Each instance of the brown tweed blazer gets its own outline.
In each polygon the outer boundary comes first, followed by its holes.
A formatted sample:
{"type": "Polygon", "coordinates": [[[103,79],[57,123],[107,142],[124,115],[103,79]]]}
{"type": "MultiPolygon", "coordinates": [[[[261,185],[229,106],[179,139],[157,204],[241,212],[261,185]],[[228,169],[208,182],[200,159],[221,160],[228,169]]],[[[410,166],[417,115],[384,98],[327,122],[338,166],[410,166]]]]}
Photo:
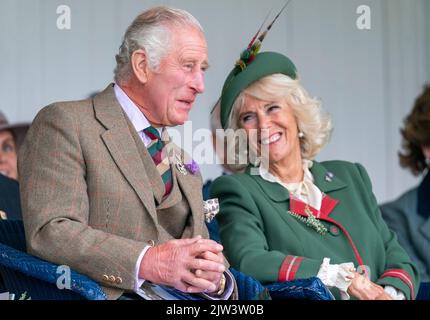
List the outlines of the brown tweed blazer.
{"type": "MultiPolygon", "coordinates": [[[[100,283],[110,299],[118,298],[124,290],[133,290],[135,275],[135,266],[139,255],[150,239],[159,244],[173,238],[158,223],[152,186],[145,169],[145,162],[139,153],[136,143],[137,133],[130,129],[131,124],[117,101],[111,84],[102,92],[91,99],[80,101],[55,103],[42,109],[36,117],[28,133],[19,155],[19,170],[23,216],[29,252],[42,258],[63,265],[67,265],[100,283]]],[[[181,174],[172,166],[179,185],[190,206],[192,214],[192,235],[209,236],[204,222],[201,190],[202,186],[200,174],[181,174]]]]}

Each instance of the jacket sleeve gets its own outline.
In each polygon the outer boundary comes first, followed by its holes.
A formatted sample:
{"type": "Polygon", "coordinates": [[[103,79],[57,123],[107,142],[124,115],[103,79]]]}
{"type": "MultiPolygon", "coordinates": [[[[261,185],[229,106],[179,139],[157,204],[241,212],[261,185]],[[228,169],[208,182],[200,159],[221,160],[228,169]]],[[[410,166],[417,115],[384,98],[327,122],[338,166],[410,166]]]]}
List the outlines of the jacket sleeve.
{"type": "Polygon", "coordinates": [[[384,204],[379,206],[383,218],[390,230],[392,230],[396,235],[398,241],[402,248],[404,248],[413,262],[419,270],[424,270],[427,268],[425,262],[419,258],[419,252],[411,239],[417,231],[410,227],[411,225],[409,219],[414,219],[414,215],[417,215],[416,211],[414,212],[407,207],[409,203],[398,203],[399,200],[384,204]]]}
{"type": "Polygon", "coordinates": [[[264,223],[260,212],[261,208],[256,204],[245,182],[232,175],[221,177],[215,180],[211,187],[211,198],[219,198],[220,206],[220,213],[216,216],[220,226],[221,242],[224,246],[225,252],[232,266],[242,272],[264,283],[285,281],[297,278],[306,278],[317,275],[322,261],[294,255],[289,255],[269,248],[266,236],[277,236],[265,234],[264,223]]]}
{"type": "Polygon", "coordinates": [[[77,112],[71,112],[69,108],[63,108],[59,105],[52,105],[42,110],[35,119],[29,131],[25,142],[19,154],[19,168],[22,205],[28,252],[60,265],[66,265],[106,286],[132,290],[135,282],[135,265],[139,255],[146,244],[91,228],[89,224],[89,206],[90,200],[87,193],[86,173],[86,165],[79,138],[79,121],[77,112]]]}
{"type": "Polygon", "coordinates": [[[376,283],[383,286],[388,285],[392,286],[402,291],[408,299],[414,299],[418,293],[419,283],[419,273],[417,268],[411,261],[405,250],[400,245],[394,232],[391,231],[383,219],[375,197],[372,191],[372,187],[370,179],[364,167],[359,164],[356,164],[360,174],[366,186],[371,203],[372,213],[371,213],[377,227],[385,245],[386,259],[385,270],[380,276],[379,274],[376,283]]]}

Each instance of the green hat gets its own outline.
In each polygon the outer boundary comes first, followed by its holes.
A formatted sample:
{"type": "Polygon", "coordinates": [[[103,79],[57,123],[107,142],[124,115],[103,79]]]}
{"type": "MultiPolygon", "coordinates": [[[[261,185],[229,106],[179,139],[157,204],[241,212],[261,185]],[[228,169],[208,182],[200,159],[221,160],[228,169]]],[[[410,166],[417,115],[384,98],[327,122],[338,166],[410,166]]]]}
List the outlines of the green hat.
{"type": "Polygon", "coordinates": [[[296,67],[290,59],[284,55],[274,52],[261,52],[263,53],[258,53],[251,59],[247,60],[243,59],[243,55],[232,71],[231,71],[226,80],[223,87],[221,97],[221,107],[220,114],[222,127],[225,129],[228,123],[228,120],[232,111],[232,107],[239,94],[254,82],[264,77],[278,73],[286,75],[293,79],[296,79],[297,75],[296,67]]]}

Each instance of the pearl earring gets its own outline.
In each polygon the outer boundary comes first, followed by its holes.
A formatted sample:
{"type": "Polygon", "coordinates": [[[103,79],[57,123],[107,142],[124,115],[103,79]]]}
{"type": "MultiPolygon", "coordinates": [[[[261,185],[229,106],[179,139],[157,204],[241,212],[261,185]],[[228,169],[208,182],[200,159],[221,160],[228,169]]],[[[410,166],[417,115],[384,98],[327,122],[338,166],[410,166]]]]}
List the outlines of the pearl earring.
{"type": "Polygon", "coordinates": [[[298,136],[300,139],[304,138],[304,133],[300,131],[299,130],[298,136]]]}

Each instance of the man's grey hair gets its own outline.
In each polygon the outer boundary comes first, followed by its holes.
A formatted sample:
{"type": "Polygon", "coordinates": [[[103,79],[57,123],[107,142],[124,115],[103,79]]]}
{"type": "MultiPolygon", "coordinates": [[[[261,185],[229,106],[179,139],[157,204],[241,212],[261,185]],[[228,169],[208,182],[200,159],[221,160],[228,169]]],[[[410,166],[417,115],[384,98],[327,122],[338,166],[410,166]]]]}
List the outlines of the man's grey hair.
{"type": "Polygon", "coordinates": [[[116,56],[116,60],[117,64],[114,73],[116,82],[119,83],[127,82],[131,75],[132,70],[131,65],[131,57],[134,51],[141,49],[145,50],[149,68],[153,71],[158,71],[161,59],[170,53],[171,46],[172,32],[171,28],[178,27],[190,26],[200,30],[203,34],[203,29],[198,20],[186,11],[164,6],[158,6],[144,12],[137,17],[128,28],[124,36],[123,41],[116,56]]]}

